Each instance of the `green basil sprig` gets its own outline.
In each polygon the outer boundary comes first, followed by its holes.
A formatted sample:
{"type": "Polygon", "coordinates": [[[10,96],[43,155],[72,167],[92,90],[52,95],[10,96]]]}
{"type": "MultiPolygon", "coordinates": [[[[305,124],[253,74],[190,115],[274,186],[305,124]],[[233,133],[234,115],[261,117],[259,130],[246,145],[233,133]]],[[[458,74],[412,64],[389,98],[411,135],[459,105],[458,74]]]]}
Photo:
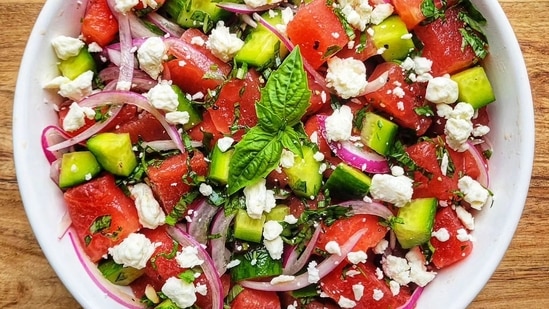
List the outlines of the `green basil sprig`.
{"type": "Polygon", "coordinates": [[[282,149],[286,148],[297,154],[301,154],[300,133],[293,128],[300,122],[310,103],[311,92],[308,86],[306,73],[303,67],[303,60],[297,46],[286,58],[279,68],[271,74],[264,88],[261,89],[261,98],[256,104],[256,113],[258,117],[258,124],[247,132],[236,146],[229,166],[228,193],[232,194],[266,176],[277,167],[282,153],[282,149]]]}

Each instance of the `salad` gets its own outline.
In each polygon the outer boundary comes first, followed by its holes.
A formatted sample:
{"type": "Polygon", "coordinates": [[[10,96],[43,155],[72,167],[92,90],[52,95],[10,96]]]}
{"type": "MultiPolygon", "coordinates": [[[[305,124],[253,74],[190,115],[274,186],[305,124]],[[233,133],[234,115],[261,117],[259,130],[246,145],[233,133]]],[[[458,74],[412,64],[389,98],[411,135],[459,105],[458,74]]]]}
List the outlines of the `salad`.
{"type": "Polygon", "coordinates": [[[51,164],[51,177],[61,189],[67,209],[60,237],[69,237],[88,274],[107,295],[129,308],[414,308],[425,286],[436,279],[437,272],[466,258],[474,248],[474,215],[491,203],[487,162],[490,156],[488,105],[496,99],[481,62],[490,52],[482,27],[486,21],[468,0],[314,0],[302,2],[245,0],[232,2],[173,0],[84,0],[85,9],[79,37],[59,36],[52,40],[60,74],[43,86],[63,99],[54,105],[60,121],[42,130],[43,152],[51,164]]]}

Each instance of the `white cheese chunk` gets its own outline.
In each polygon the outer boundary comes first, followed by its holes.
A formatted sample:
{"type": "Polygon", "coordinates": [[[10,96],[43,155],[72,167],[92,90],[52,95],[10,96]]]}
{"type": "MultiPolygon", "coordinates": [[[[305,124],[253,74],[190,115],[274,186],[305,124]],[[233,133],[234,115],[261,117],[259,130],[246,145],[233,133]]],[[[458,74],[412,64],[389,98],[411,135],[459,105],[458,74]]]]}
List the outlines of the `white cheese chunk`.
{"type": "Polygon", "coordinates": [[[246,206],[247,214],[252,218],[256,219],[260,219],[263,212],[270,212],[272,208],[276,207],[276,201],[274,195],[274,191],[267,189],[265,185],[266,183],[265,179],[262,179],[257,182],[244,188],[243,192],[245,196],[246,200],[246,206]]]}
{"type": "Polygon", "coordinates": [[[244,44],[244,42],[233,33],[230,33],[230,29],[224,25],[224,21],[219,21],[216,26],[211,32],[206,42],[206,47],[218,58],[225,62],[227,62],[231,60],[237,52],[241,49],[244,44]]]}
{"type": "Polygon", "coordinates": [[[77,130],[84,126],[86,118],[91,119],[95,118],[95,112],[92,108],[86,107],[81,107],[74,101],[70,106],[68,112],[63,120],[63,129],[68,132],[72,132],[77,130]]]}
{"type": "Polygon", "coordinates": [[[168,82],[161,82],[149,90],[145,95],[153,107],[169,112],[176,111],[179,104],[178,96],[168,82]]]}
{"type": "Polygon", "coordinates": [[[79,54],[80,50],[85,46],[85,43],[79,39],[67,36],[60,35],[54,38],[51,43],[56,54],[59,59],[64,60],[68,59],[75,56],[79,54]]]}
{"type": "Polygon", "coordinates": [[[353,115],[351,109],[346,105],[344,105],[334,111],[332,114],[326,118],[325,123],[326,133],[328,141],[342,141],[347,140],[351,137],[352,129],[352,125],[353,115]]]}
{"type": "Polygon", "coordinates": [[[370,193],[373,198],[381,200],[393,204],[397,207],[401,207],[410,202],[413,194],[413,180],[406,176],[395,176],[387,174],[375,174],[372,178],[370,189],[370,193]]]}
{"type": "Polygon", "coordinates": [[[139,67],[149,75],[152,79],[157,79],[163,70],[163,60],[166,59],[166,51],[167,49],[161,37],[148,37],[137,50],[137,58],[139,63],[139,67]]]}
{"type": "Polygon", "coordinates": [[[193,283],[188,283],[182,280],[175,277],[170,277],[162,287],[161,292],[174,302],[178,307],[185,308],[190,307],[195,304],[196,300],[197,300],[195,287],[193,283]]]}
{"type": "Polygon", "coordinates": [[[154,229],[161,225],[165,223],[165,214],[161,207],[159,203],[155,198],[151,189],[147,184],[143,183],[139,183],[130,187],[129,190],[131,195],[134,200],[136,208],[138,213],[139,221],[144,228],[154,229]]]}
{"type": "Polygon", "coordinates": [[[108,253],[112,256],[115,262],[124,266],[125,267],[132,267],[137,269],[141,269],[146,267],[147,262],[153,254],[155,250],[161,243],[152,243],[145,235],[138,233],[131,233],[120,243],[108,249],[108,253]]]}
{"type": "Polygon", "coordinates": [[[328,67],[326,78],[327,86],[334,89],[342,98],[346,99],[358,96],[363,93],[367,85],[366,69],[365,65],[362,61],[352,58],[347,58],[343,59],[336,56],[331,58],[327,61],[328,67]]]}

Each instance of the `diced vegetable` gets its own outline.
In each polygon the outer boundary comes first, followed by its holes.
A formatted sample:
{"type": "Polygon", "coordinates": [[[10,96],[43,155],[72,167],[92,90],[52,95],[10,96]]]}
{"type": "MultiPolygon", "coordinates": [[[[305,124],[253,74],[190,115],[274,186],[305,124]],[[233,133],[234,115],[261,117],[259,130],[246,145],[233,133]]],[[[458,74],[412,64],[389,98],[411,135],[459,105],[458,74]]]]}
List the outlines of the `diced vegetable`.
{"type": "Polygon", "coordinates": [[[408,249],[426,242],[431,238],[431,234],[438,202],[436,198],[424,198],[420,199],[415,199],[399,209],[397,214],[397,218],[392,228],[399,242],[403,248],[408,249]]]}

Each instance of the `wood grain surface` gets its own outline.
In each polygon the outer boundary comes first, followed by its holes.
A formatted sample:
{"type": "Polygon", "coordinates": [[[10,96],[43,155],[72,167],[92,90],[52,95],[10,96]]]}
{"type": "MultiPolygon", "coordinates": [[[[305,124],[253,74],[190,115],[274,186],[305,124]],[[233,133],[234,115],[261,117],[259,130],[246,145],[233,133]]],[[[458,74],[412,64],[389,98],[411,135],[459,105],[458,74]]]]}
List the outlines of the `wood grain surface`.
{"type": "MultiPolygon", "coordinates": [[[[536,144],[535,161],[529,194],[522,218],[515,236],[502,262],[487,285],[468,308],[549,308],[549,211],[547,198],[549,198],[549,170],[549,143],[544,139],[549,137],[549,58],[548,54],[549,0],[499,0],[509,18],[523,51],[529,74],[534,101],[536,128],[536,144]]],[[[19,65],[26,41],[44,0],[0,0],[0,91],[0,159],[0,308],[81,308],[67,291],[49,265],[36,241],[26,217],[18,190],[12,152],[12,113],[14,92],[19,65]]]]}

